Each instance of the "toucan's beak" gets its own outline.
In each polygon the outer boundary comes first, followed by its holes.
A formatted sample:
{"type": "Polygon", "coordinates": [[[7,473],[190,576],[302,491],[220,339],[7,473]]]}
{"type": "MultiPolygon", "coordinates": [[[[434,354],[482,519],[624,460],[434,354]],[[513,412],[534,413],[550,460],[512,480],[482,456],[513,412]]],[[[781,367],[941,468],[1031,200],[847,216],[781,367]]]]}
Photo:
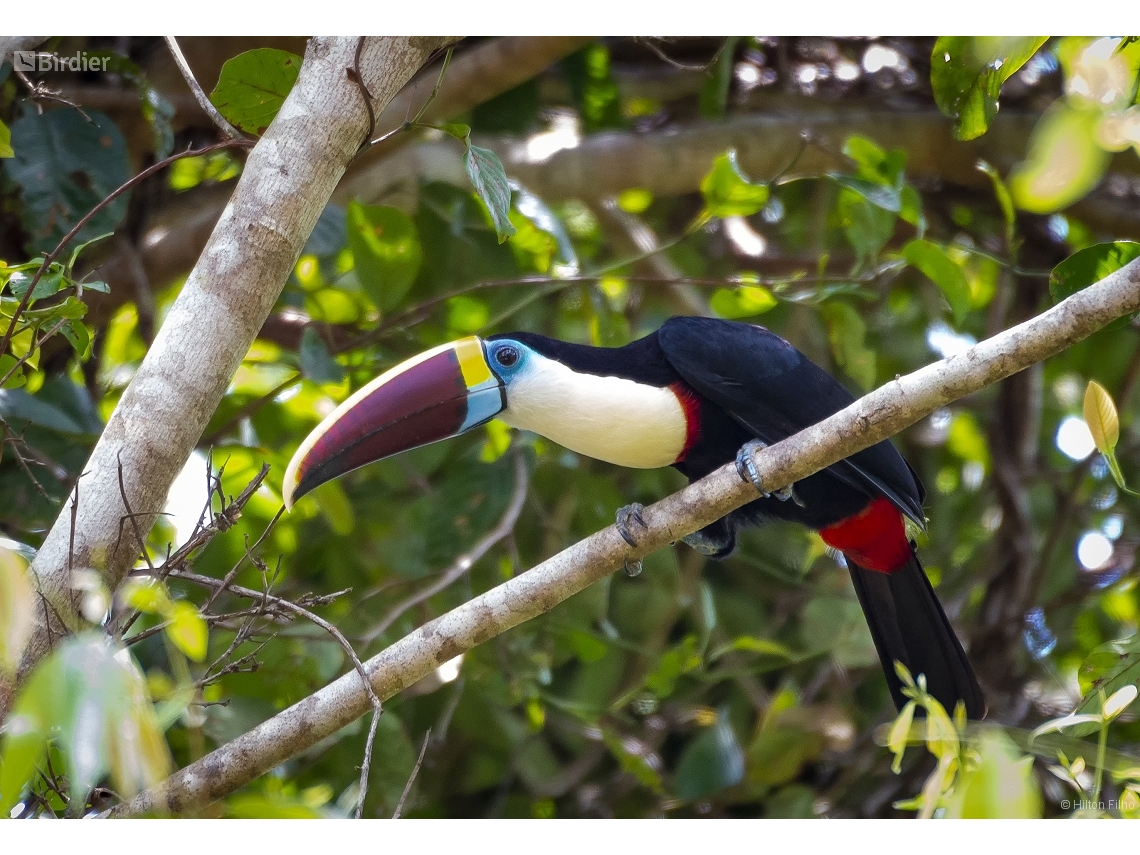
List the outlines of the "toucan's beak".
{"type": "Polygon", "coordinates": [[[436,441],[453,437],[488,421],[506,406],[503,384],[489,369],[481,340],[473,336],[431,349],[398,365],[360,389],[328,416],[302,443],[289,464],[284,477],[283,496],[286,508],[291,508],[295,500],[321,484],[368,463],[436,441]]]}

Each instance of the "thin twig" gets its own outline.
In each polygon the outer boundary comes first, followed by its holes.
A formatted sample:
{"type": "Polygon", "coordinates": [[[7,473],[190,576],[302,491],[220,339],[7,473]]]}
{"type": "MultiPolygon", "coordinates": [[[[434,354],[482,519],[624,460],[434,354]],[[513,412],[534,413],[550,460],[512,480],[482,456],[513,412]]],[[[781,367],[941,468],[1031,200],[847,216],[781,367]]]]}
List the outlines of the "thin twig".
{"type": "MultiPolygon", "coordinates": [[[[723,43],[717,52],[709,62],[704,64],[685,64],[671,58],[655,43],[655,39],[651,37],[635,37],[632,41],[643,45],[655,54],[661,60],[676,69],[691,72],[697,72],[709,75],[712,67],[724,49],[723,43]]],[[[672,41],[669,39],[659,39],[664,42],[672,41]]]]}
{"type": "Polygon", "coordinates": [[[206,94],[196,79],[174,36],[166,36],[165,41],[178,68],[200,107],[221,131],[231,139],[236,140],[245,139],[241,131],[234,127],[218,110],[206,94]]]}
{"type": "Polygon", "coordinates": [[[391,818],[396,819],[400,818],[404,804],[409,794],[422,764],[431,735],[430,727],[425,734],[417,760],[391,818]]]}
{"type": "Polygon", "coordinates": [[[363,815],[364,804],[366,799],[375,738],[382,710],[377,706],[373,710],[369,731],[366,742],[361,768],[360,781],[358,786],[359,794],[354,815],[356,819],[361,819],[363,815]]]}
{"type": "MultiPolygon", "coordinates": [[[[369,145],[373,146],[381,143],[398,133],[413,129],[418,123],[438,94],[453,52],[453,48],[449,47],[446,52],[442,66],[435,85],[431,93],[413,119],[406,118],[399,126],[370,141],[369,145]]],[[[375,127],[373,122],[373,132],[375,127]]]]}
{"type": "MultiPolygon", "coordinates": [[[[373,707],[374,719],[366,745],[365,757],[362,768],[357,814],[359,818],[367,792],[373,742],[377,723],[376,719],[382,712],[382,706],[361,661],[350,643],[337,627],[300,605],[282,598],[272,597],[274,604],[283,610],[292,612],[307,619],[330,634],[342,647],[362,680],[364,688],[373,707]]],[[[246,597],[260,598],[267,603],[271,596],[266,592],[256,592],[243,587],[230,584],[228,579],[221,582],[212,578],[183,571],[171,574],[172,578],[180,578],[200,584],[216,586],[204,611],[222,590],[228,590],[246,597]]],[[[254,560],[248,545],[245,556],[254,560]]],[[[260,544],[265,537],[264,533],[253,548],[260,544]]],[[[280,510],[273,522],[281,516],[280,510]]]]}
{"type": "MultiPolygon", "coordinates": [[[[231,503],[230,507],[236,506],[240,509],[260,486],[270,469],[269,464],[263,464],[258,476],[246,487],[235,501],[231,503]]],[[[229,587],[230,583],[244,563],[245,559],[250,553],[247,540],[247,547],[243,555],[223,579],[221,587],[212,594],[202,609],[204,613],[210,609],[219,592],[229,587]]],[[[278,511],[255,543],[252,549],[256,550],[268,535],[282,515],[283,509],[278,511]]]]}
{"type": "Polygon", "coordinates": [[[88,113],[84,111],[80,105],[63,97],[60,91],[49,89],[44,83],[32,81],[23,71],[13,65],[12,69],[15,76],[28,88],[30,96],[37,109],[39,115],[43,115],[43,109],[39,102],[41,99],[60,103],[74,109],[89,123],[94,123],[88,113]]]}
{"type": "Polygon", "coordinates": [[[379,624],[361,636],[362,642],[369,643],[381,635],[407,611],[445,589],[460,578],[493,546],[513,531],[527,495],[528,479],[525,461],[517,448],[513,453],[515,465],[515,486],[509,505],[497,525],[482,538],[471,550],[457,558],[449,569],[442,574],[434,583],[404,600],[391,610],[379,624]]]}

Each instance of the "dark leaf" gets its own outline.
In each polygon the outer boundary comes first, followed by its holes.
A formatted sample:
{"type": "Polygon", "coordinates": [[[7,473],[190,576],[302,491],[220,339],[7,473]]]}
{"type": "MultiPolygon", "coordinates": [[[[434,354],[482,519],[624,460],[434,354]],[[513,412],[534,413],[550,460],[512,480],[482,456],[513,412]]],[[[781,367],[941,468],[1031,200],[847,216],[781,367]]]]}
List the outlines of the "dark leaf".
{"type": "Polygon", "coordinates": [[[678,798],[689,800],[703,798],[740,782],[744,775],[744,755],[723,709],[715,724],[699,733],[686,747],[678,760],[674,790],[678,798]]]}
{"type": "Polygon", "coordinates": [[[478,196],[489,212],[501,244],[517,231],[510,222],[511,190],[501,161],[493,151],[470,144],[465,155],[464,162],[465,168],[478,196]]]}
{"type": "MultiPolygon", "coordinates": [[[[87,110],[91,123],[74,109],[56,109],[40,115],[31,110],[11,127],[15,156],[3,166],[8,175],[20,188],[23,201],[21,216],[24,227],[32,236],[32,249],[49,252],[79,220],[130,177],[125,142],[121,133],[108,117],[97,111],[87,110]]],[[[128,197],[124,194],[99,212],[80,232],[78,240],[85,241],[114,230],[126,213],[128,197]]]]}
{"type": "Polygon", "coordinates": [[[300,361],[302,373],[309,379],[318,383],[338,383],[344,378],[344,370],[340,365],[330,354],[325,344],[312,326],[307,326],[302,333],[300,348],[300,361]]]}
{"type": "MultiPolygon", "coordinates": [[[[1140,256],[1140,242],[1130,241],[1117,241],[1098,244],[1081,249],[1057,265],[1050,275],[1049,288],[1054,304],[1101,280],[1140,256]]],[[[1119,329],[1127,326],[1136,314],[1121,317],[1106,326],[1106,330],[1119,329]]]]}

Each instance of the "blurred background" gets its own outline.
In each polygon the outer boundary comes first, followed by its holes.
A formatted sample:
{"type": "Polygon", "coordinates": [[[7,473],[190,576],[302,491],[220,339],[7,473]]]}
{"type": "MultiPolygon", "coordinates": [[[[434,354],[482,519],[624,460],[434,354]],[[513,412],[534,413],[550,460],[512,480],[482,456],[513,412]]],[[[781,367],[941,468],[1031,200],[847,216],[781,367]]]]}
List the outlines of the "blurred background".
{"type": "MultiPolygon", "coordinates": [[[[593,345],[622,346],[676,315],[710,315],[762,324],[784,336],[858,395],[1022,321],[1140,253],[1140,106],[1135,106],[1140,45],[1122,39],[734,38],[473,38],[457,44],[441,79],[442,54],[377,120],[376,136],[395,131],[354,161],[327,210],[147,542],[152,564],[171,566],[165,605],[121,595],[110,620],[142,610],[125,633],[178,766],[201,756],[352,668],[341,645],[320,627],[284,612],[258,593],[302,603],[339,627],[363,660],[425,622],[612,522],[618,506],[660,499],[685,483],[674,470],[624,471],[498,424],[363,469],[319,489],[270,526],[281,505],[281,474],[298,443],[336,404],[377,374],[426,348],[467,335],[523,330],[593,345]],[[468,180],[462,122],[473,144],[497,154],[513,190],[506,241],[468,180]],[[162,630],[182,602],[191,633],[207,624],[209,641],[181,646],[162,630]],[[214,520],[267,463],[269,473],[221,524],[214,520]],[[211,586],[234,569],[244,597],[211,586]]],[[[391,816],[418,764],[402,813],[429,817],[904,816],[936,763],[917,743],[894,772],[886,732],[896,714],[845,568],[814,533],[786,524],[749,531],[732,559],[713,563],[681,544],[648,556],[640,576],[617,575],[452,662],[384,705],[364,815],[391,816]]],[[[1126,319],[1050,360],[943,409],[894,439],[928,490],[920,557],[977,670],[1000,732],[993,813],[1068,815],[1074,798],[1104,793],[1128,793],[1140,729],[1124,711],[1101,747],[1067,732],[1044,746],[1029,733],[1096,694],[1135,682],[1137,504],[1122,484],[1137,482],[1137,327],[1126,319]],[[1119,409],[1118,481],[1095,445],[1081,408],[1090,379],[1101,384],[1119,409]]],[[[33,308],[62,323],[1,390],[0,533],[28,556],[55,517],[242,172],[243,149],[178,160],[108,208],[79,240],[114,231],[74,262],[79,291],[37,294],[33,308]],[[62,316],[67,299],[87,306],[81,319],[62,316]]],[[[0,112],[14,153],[0,161],[0,254],[9,268],[52,248],[84,212],[132,175],[172,153],[220,139],[159,38],[50,39],[39,51],[109,56],[109,71],[0,72],[0,112]]],[[[360,720],[210,809],[231,816],[343,815],[354,808],[368,719],[360,720]]],[[[225,63],[254,48],[303,55],[304,39],[185,38],[178,42],[203,89],[218,87],[225,63]]],[[[41,782],[16,813],[63,812],[62,795],[41,782]]],[[[9,318],[22,273],[2,269],[9,318]]]]}

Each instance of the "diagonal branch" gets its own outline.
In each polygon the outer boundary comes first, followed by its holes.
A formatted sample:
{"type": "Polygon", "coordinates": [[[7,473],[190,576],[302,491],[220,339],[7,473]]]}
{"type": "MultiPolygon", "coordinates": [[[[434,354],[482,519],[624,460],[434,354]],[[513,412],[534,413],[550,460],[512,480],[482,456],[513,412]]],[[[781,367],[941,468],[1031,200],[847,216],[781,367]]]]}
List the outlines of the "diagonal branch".
{"type": "MultiPolygon", "coordinates": [[[[756,454],[759,477],[774,490],[786,486],[894,434],[945,405],[1060,352],[1120,316],[1140,310],[1140,263],[1139,259],[1038,316],[982,342],[964,352],[895,379],[822,422],[756,454]]],[[[543,613],[617,569],[712,522],[756,497],[755,489],[741,481],[732,463],[642,511],[648,528],[638,548],[631,550],[613,525],[573,545],[539,565],[426,624],[364,663],[376,694],[385,701],[462,652],[543,613]]],[[[226,795],[369,711],[369,700],[351,672],[170,777],[166,782],[112,811],[117,816],[188,812],[226,795]]]]}

